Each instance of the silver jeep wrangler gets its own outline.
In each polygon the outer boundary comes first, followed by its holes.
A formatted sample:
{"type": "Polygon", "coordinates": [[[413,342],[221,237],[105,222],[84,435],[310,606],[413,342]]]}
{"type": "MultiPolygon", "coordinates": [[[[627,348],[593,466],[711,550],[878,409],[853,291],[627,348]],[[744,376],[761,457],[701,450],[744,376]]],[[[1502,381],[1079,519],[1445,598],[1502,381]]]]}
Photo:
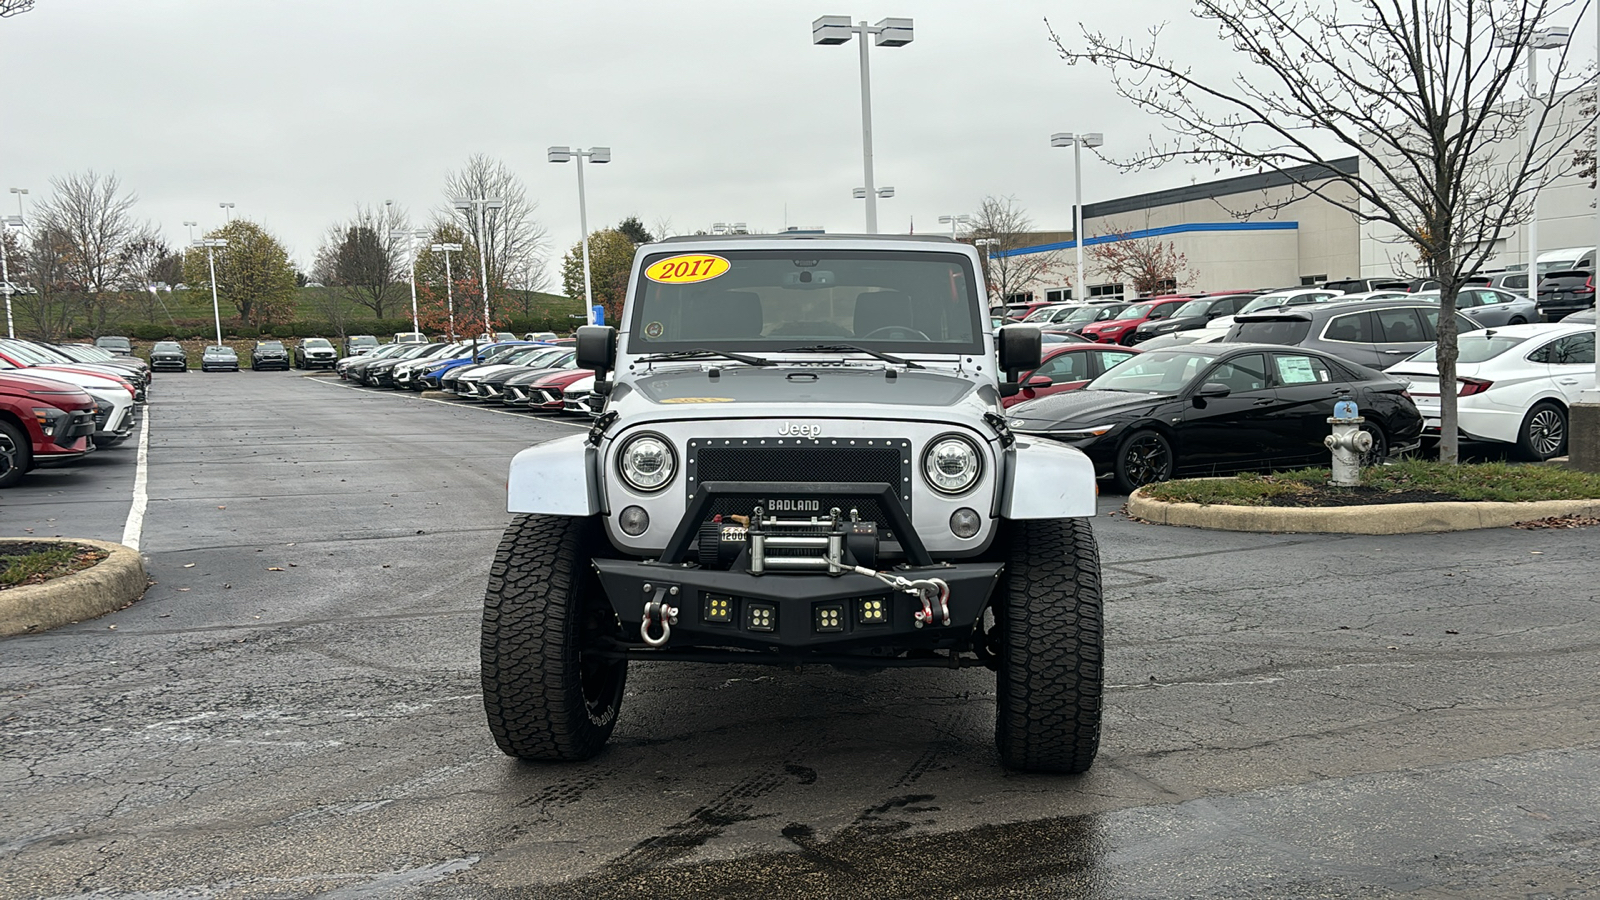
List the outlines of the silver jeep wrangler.
{"type": "Polygon", "coordinates": [[[620,326],[579,329],[577,362],[593,371],[606,407],[589,432],[522,450],[511,464],[508,509],[515,514],[490,570],[482,630],[482,680],[489,727],[503,752],[523,759],[578,760],[598,753],[616,725],[630,659],[878,669],[907,666],[986,667],[998,672],[996,742],[1005,765],[1030,772],[1082,772],[1092,764],[1100,741],[1103,642],[1099,558],[1088,520],[1097,508],[1093,466],[1078,450],[1009,433],[1000,401],[1040,359],[1040,333],[1030,325],[991,329],[979,257],[973,248],[941,237],[811,236],[682,237],[638,248],[620,326]]]}

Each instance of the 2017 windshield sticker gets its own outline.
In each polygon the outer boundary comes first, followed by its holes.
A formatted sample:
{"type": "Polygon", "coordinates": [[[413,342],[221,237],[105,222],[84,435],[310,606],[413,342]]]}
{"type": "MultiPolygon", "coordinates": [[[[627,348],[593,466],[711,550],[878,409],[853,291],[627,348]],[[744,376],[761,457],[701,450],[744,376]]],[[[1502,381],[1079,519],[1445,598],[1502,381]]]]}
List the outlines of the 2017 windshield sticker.
{"type": "Polygon", "coordinates": [[[654,263],[647,267],[644,274],[651,281],[667,284],[690,284],[711,280],[724,274],[731,268],[728,259],[708,254],[688,254],[668,258],[654,263]]]}
{"type": "Polygon", "coordinates": [[[644,333],[647,338],[656,339],[661,337],[664,332],[664,327],[662,323],[654,321],[647,324],[644,329],[644,333]]]}
{"type": "Polygon", "coordinates": [[[679,398],[663,398],[659,402],[665,404],[711,403],[716,403],[733,402],[733,398],[717,397],[683,397],[679,398]]]}

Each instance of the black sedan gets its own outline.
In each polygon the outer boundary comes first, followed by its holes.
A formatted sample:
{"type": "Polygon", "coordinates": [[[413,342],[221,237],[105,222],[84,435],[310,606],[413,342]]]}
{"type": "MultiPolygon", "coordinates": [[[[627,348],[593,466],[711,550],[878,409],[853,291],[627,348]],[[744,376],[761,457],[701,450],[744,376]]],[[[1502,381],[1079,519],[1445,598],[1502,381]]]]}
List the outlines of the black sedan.
{"type": "Polygon", "coordinates": [[[289,352],[281,341],[274,340],[256,341],[251,354],[251,369],[257,371],[273,368],[277,368],[287,371],[291,368],[289,352]]]}
{"type": "Polygon", "coordinates": [[[1368,463],[1418,446],[1424,421],[1401,383],[1380,373],[1316,351],[1278,346],[1211,344],[1151,351],[1122,362],[1080,389],[1020,404],[1007,412],[1013,432],[1052,438],[1079,448],[1093,460],[1098,475],[1112,477],[1118,490],[1128,493],[1140,486],[1178,476],[1203,476],[1329,463],[1330,455],[1323,443],[1335,402],[1346,395],[1357,403],[1375,442],[1368,463]]]}

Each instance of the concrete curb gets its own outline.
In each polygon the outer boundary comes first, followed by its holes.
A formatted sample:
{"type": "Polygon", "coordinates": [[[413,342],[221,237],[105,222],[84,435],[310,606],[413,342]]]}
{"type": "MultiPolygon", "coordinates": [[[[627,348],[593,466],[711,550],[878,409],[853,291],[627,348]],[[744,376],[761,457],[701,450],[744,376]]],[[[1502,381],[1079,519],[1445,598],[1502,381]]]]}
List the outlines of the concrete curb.
{"type": "Polygon", "coordinates": [[[447,399],[456,397],[453,393],[441,390],[425,390],[420,393],[420,397],[424,399],[447,399]]]}
{"type": "Polygon", "coordinates": [[[90,546],[108,552],[108,557],[88,569],[41,584],[16,587],[0,592],[0,636],[35,633],[62,625],[95,618],[128,605],[142,596],[148,583],[141,555],[123,544],[75,538],[22,538],[6,537],[0,540],[23,543],[67,543],[90,546]]]}
{"type": "Polygon", "coordinates": [[[1131,516],[1154,523],[1233,531],[1308,533],[1336,533],[1378,535],[1440,532],[1505,527],[1521,522],[1558,516],[1575,515],[1600,516],[1600,499],[1521,502],[1440,502],[1385,504],[1324,508],[1258,507],[1218,504],[1168,503],[1143,496],[1141,491],[1135,491],[1128,499],[1126,510],[1131,516]]]}

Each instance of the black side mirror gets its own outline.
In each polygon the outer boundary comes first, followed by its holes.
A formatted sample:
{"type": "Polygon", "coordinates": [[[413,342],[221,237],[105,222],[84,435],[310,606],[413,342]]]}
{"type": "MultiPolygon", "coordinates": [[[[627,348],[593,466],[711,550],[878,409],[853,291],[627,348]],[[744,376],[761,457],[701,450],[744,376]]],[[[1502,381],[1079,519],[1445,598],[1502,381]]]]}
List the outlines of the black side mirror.
{"type": "Polygon", "coordinates": [[[1193,395],[1197,399],[1222,398],[1230,395],[1231,390],[1226,384],[1213,382],[1207,382],[1193,395]]]}
{"type": "Polygon", "coordinates": [[[595,374],[595,393],[605,394],[609,392],[609,385],[605,376],[614,368],[617,350],[617,331],[613,326],[587,325],[578,328],[576,334],[575,360],[578,367],[593,370],[595,374]]]}
{"type": "Polygon", "coordinates": [[[996,334],[999,366],[1007,374],[1006,382],[1013,385],[1020,381],[1020,373],[1037,368],[1042,360],[1042,336],[1039,327],[1031,325],[1003,326],[996,334]]]}

